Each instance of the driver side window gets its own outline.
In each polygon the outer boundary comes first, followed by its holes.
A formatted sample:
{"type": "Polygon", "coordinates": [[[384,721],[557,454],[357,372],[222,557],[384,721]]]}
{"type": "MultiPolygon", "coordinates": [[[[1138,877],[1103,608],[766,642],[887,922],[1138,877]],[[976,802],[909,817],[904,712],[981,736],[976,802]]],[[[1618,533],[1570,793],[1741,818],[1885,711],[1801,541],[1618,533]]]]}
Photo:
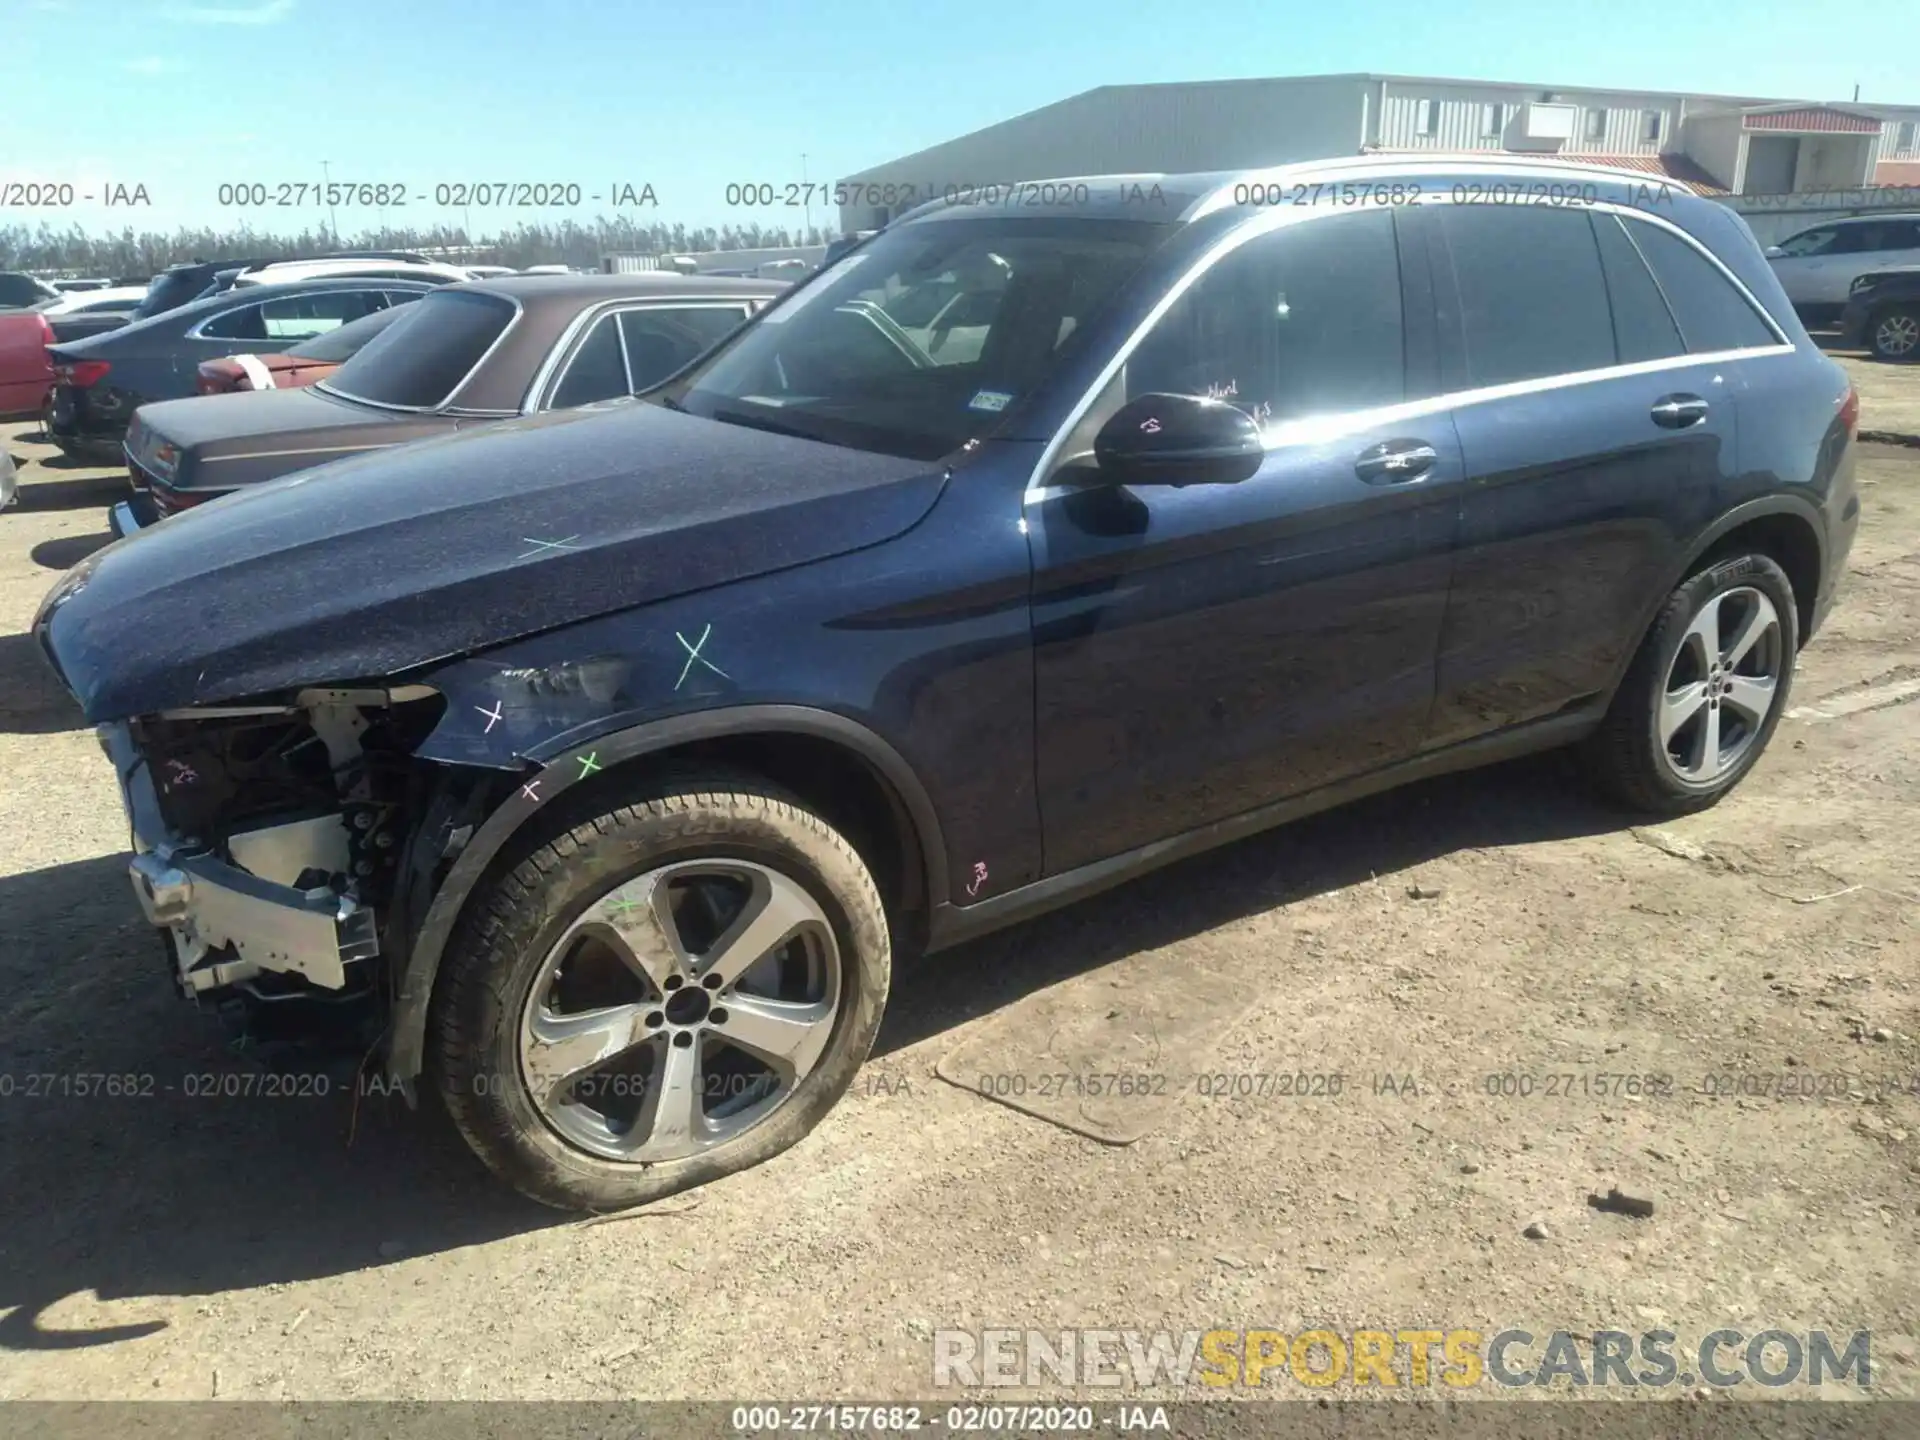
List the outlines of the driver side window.
{"type": "Polygon", "coordinates": [[[1786,240],[1780,247],[1783,254],[1795,258],[1806,258],[1835,253],[1840,232],[1835,228],[1826,228],[1804,233],[1786,240]]]}
{"type": "Polygon", "coordinates": [[[1306,219],[1254,238],[1221,258],[1177,299],[1140,344],[1066,444],[1063,460],[1089,456],[1099,427],[1126,402],[1152,392],[1219,398],[1244,410],[1262,426],[1397,403],[1407,398],[1402,294],[1393,214],[1376,209],[1306,219]]]}

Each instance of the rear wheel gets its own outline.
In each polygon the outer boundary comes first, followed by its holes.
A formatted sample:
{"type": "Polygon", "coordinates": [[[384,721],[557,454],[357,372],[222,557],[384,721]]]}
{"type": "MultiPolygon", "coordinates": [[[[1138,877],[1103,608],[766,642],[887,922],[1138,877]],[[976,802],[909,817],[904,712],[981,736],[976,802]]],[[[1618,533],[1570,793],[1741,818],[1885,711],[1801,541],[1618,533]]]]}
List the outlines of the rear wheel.
{"type": "Polygon", "coordinates": [[[531,1197],[562,1208],[625,1209],[759,1163],[804,1137],[844,1093],[871,1046],[886,999],[891,956],[884,910],[868,869],[846,840],[799,802],[746,777],[687,783],[555,835],[473,901],[443,964],[432,1017],[435,1073],[446,1104],[469,1143],[498,1174],[531,1197]]]}
{"type": "Polygon", "coordinates": [[[1588,749],[1594,776],[1606,793],[1638,810],[1674,815],[1705,809],[1730,791],[1760,757],[1786,705],[1797,651],[1797,616],[1791,584],[1779,565],[1763,553],[1741,552],[1712,561],[1676,588],[1647,634],[1588,749]]]}
{"type": "Polygon", "coordinates": [[[1873,354],[1884,362],[1908,362],[1920,357],[1920,306],[1899,306],[1885,310],[1874,317],[1869,326],[1869,344],[1873,354]]]}

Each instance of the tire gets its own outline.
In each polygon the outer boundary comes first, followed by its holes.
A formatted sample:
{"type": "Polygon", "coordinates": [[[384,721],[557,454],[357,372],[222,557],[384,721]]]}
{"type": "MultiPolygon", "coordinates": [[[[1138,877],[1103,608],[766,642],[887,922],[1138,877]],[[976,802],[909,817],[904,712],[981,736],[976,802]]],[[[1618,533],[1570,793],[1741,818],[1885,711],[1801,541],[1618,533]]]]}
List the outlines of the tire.
{"type": "Polygon", "coordinates": [[[609,1211],[636,1206],[759,1164],[800,1141],[844,1094],[871,1047],[885,1006],[892,954],[885,910],[868,868],[847,840],[796,799],[748,775],[705,773],[664,779],[645,796],[567,828],[561,822],[470,898],[441,967],[429,1016],[429,1067],[449,1113],[472,1148],[498,1176],[529,1197],[558,1208],[609,1211]],[[613,1046],[641,1037],[616,1056],[574,1072],[585,1041],[570,1026],[611,1024],[579,1015],[614,1016],[613,1046]],[[765,1037],[806,1035],[806,1042],[769,1060],[739,1036],[765,1037]],[[741,972],[742,957],[787,924],[798,928],[741,972]],[[671,932],[685,957],[664,960],[660,936],[671,932]]]}
{"type": "Polygon", "coordinates": [[[1891,307],[1872,315],[1867,328],[1869,348],[1876,358],[1889,363],[1909,363],[1920,359],[1920,306],[1904,305],[1891,307]]]}
{"type": "Polygon", "coordinates": [[[1675,817],[1711,807],[1739,782],[1762,754],[1788,704],[1798,644],[1797,615],[1791,583],[1781,567],[1764,553],[1739,549],[1712,557],[1674,590],[1648,631],[1587,750],[1589,772],[1603,793],[1633,810],[1675,817]],[[1723,628],[1719,673],[1702,664],[1704,646],[1695,627],[1711,606],[1716,635],[1723,628]],[[1770,622],[1730,671],[1724,668],[1724,657],[1754,616],[1770,622]],[[1762,718],[1751,718],[1761,692],[1755,675],[1770,668],[1773,679],[1762,718]],[[1720,740],[1710,764],[1704,737],[1720,740]],[[1663,738],[1661,731],[1683,713],[1688,717],[1663,738]],[[1754,596],[1762,597],[1772,613],[1769,618],[1754,596]],[[1687,761],[1700,762],[1690,775],[1687,761]]]}

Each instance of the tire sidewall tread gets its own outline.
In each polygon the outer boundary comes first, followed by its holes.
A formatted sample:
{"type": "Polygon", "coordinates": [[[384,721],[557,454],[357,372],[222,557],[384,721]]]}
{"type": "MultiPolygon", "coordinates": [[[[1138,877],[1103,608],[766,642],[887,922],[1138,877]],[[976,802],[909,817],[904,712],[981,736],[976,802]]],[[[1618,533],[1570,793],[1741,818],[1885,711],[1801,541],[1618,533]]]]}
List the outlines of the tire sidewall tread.
{"type": "Polygon", "coordinates": [[[1651,624],[1615,694],[1605,718],[1587,746],[1591,775],[1605,794],[1629,808],[1657,815],[1678,816],[1709,808],[1732,790],[1759,761],[1788,705],[1799,645],[1797,606],[1789,577],[1776,561],[1761,551],[1739,548],[1708,556],[1670,595],[1651,624]],[[1707,787],[1686,785],[1670,773],[1656,736],[1655,692],[1663,687],[1687,628],[1704,604],[1715,596],[1743,585],[1758,589],[1773,603],[1781,626],[1782,669],[1776,698],[1755,742],[1732,770],[1707,787]]]}
{"type": "Polygon", "coordinates": [[[868,867],[847,840],[795,798],[747,774],[710,775],[662,778],[648,792],[573,824],[558,822],[534,836],[467,904],[442,964],[429,1014],[429,1066],[444,1104],[468,1143],[496,1174],[535,1200],[561,1208],[603,1211],[630,1208],[762,1163],[796,1143],[839,1101],[870,1050],[886,1002],[892,954],[884,907],[868,867]],[[774,865],[815,895],[833,926],[840,951],[843,1004],[825,1055],[777,1110],[744,1134],[700,1155],[649,1164],[609,1161],[570,1146],[542,1120],[519,1078],[517,1049],[520,1008],[566,922],[620,879],[680,859],[718,853],[774,865]]]}

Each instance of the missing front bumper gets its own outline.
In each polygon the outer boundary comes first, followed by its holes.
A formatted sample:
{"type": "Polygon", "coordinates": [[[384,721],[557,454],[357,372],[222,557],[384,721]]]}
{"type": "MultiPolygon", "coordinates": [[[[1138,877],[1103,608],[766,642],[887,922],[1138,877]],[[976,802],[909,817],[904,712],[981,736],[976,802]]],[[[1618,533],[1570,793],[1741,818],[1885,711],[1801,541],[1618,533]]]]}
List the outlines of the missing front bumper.
{"type": "Polygon", "coordinates": [[[306,891],[266,881],[206,854],[182,855],[158,849],[134,856],[129,867],[135,893],[149,921],[171,933],[179,981],[190,995],[227,987],[268,972],[299,975],[323,990],[341,990],[347,986],[347,966],[379,954],[374,912],[325,888],[306,891]]]}
{"type": "Polygon", "coordinates": [[[172,833],[160,814],[149,768],[136,752],[124,722],[99,726],[99,739],[118,772],[136,845],[128,868],[135,895],[148,920],[168,934],[178,985],[189,997],[245,983],[267,972],[299,977],[318,990],[340,992],[349,986],[349,967],[379,955],[375,910],[328,887],[308,888],[316,874],[339,874],[347,867],[347,839],[339,813],[263,826],[229,837],[231,862],[172,833]]]}

